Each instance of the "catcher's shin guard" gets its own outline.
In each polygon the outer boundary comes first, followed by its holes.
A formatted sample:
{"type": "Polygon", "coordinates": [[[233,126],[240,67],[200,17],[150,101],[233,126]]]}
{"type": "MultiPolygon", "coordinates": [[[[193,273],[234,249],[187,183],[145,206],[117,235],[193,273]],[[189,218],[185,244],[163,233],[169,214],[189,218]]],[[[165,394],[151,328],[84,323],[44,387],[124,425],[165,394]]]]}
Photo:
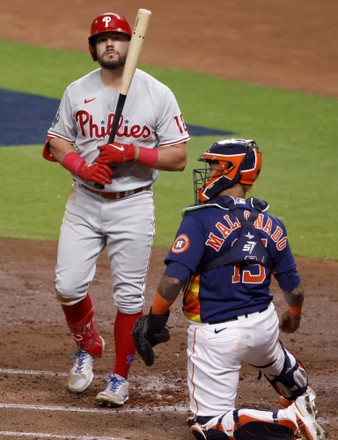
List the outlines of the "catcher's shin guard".
{"type": "Polygon", "coordinates": [[[237,440],[246,440],[250,439],[255,440],[294,440],[294,431],[289,427],[277,424],[256,421],[247,423],[234,431],[234,438],[237,440]]]}
{"type": "Polygon", "coordinates": [[[94,313],[93,307],[84,318],[80,321],[75,324],[72,324],[67,321],[69,327],[78,348],[78,349],[86,352],[95,357],[100,357],[103,351],[104,347],[104,343],[103,338],[101,338],[97,330],[93,319],[94,313]]]}
{"type": "Polygon", "coordinates": [[[230,439],[224,432],[214,429],[208,429],[206,432],[206,436],[207,440],[230,440],[230,439]]]}
{"type": "Polygon", "coordinates": [[[297,398],[305,393],[308,388],[308,377],[306,371],[304,367],[291,353],[284,349],[285,355],[285,359],[283,369],[279,376],[275,376],[268,374],[268,372],[263,370],[265,368],[259,369],[264,375],[269,382],[278,393],[279,394],[292,401],[296,400],[297,398]]]}
{"type": "Polygon", "coordinates": [[[279,420],[278,415],[278,411],[271,412],[271,420],[259,419],[261,418],[252,412],[256,410],[235,410],[233,413],[233,418],[235,423],[233,435],[236,440],[246,440],[250,439],[255,440],[294,440],[294,433],[296,430],[296,426],[290,419],[283,419],[279,420]]]}

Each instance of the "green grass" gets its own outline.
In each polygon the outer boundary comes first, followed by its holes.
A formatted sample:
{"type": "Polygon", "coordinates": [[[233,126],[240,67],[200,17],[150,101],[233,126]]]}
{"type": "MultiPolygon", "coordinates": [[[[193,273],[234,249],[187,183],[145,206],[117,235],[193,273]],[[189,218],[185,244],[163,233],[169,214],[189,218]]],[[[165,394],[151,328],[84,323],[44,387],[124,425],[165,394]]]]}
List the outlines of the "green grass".
{"type": "MultiPolygon", "coordinates": [[[[255,138],[263,153],[263,169],[253,194],[269,201],[271,212],[282,218],[286,225],[293,250],[296,255],[332,259],[338,259],[338,234],[336,226],[338,216],[337,193],[338,180],[336,150],[336,127],[338,116],[338,101],[334,99],[231,81],[205,75],[151,66],[140,66],[168,85],[176,95],[187,123],[223,130],[234,131],[238,137],[255,138]]],[[[59,165],[46,162],[41,157],[42,145],[28,147],[0,148],[0,156],[3,184],[0,189],[3,208],[0,215],[0,236],[5,237],[41,239],[57,239],[64,207],[72,180],[59,165]]],[[[96,67],[89,55],[24,45],[2,40],[0,47],[0,62],[3,67],[0,74],[2,88],[23,91],[59,99],[69,83],[96,67]]],[[[186,170],[182,173],[160,172],[160,177],[155,186],[156,226],[155,246],[170,246],[180,220],[180,212],[183,207],[193,202],[192,169],[198,164],[195,159],[219,137],[195,137],[188,144],[189,160],[186,170]]]]}

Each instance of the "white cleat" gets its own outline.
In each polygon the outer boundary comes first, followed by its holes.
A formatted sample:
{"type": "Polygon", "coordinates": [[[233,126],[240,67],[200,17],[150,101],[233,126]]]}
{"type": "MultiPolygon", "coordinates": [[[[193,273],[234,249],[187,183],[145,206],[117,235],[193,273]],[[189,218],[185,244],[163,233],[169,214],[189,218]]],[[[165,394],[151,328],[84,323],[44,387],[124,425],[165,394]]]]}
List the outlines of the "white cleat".
{"type": "Polygon", "coordinates": [[[324,431],[321,427],[316,420],[317,412],[316,407],[315,409],[314,399],[311,399],[311,396],[307,395],[305,396],[299,396],[294,403],[294,408],[298,429],[297,433],[300,439],[305,440],[326,440],[326,436],[324,431]]]}
{"type": "Polygon", "coordinates": [[[121,376],[113,373],[111,373],[108,378],[107,386],[105,390],[97,394],[96,399],[99,404],[104,405],[110,406],[112,407],[121,406],[127,401],[129,397],[128,392],[129,385],[127,380],[121,376]]]}
{"type": "Polygon", "coordinates": [[[89,387],[92,382],[94,376],[93,373],[93,369],[94,357],[84,351],[80,350],[74,354],[76,357],[74,364],[68,374],[68,390],[73,393],[81,393],[89,387]]]}
{"type": "MultiPolygon", "coordinates": [[[[278,401],[279,399],[279,404],[282,408],[286,408],[293,404],[295,400],[289,399],[283,396],[279,396],[278,401]]],[[[308,387],[306,391],[302,396],[309,396],[311,401],[314,402],[316,395],[314,391],[311,387],[308,387]]]]}

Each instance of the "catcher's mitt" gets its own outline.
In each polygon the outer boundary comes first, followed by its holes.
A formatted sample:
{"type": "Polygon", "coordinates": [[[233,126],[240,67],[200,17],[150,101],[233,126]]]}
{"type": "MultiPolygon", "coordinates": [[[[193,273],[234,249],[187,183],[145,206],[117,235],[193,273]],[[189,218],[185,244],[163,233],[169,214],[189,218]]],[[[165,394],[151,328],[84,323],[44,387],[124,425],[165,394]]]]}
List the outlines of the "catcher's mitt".
{"type": "Polygon", "coordinates": [[[146,365],[149,366],[153,365],[154,361],[154,356],[153,347],[159,343],[166,342],[170,339],[170,334],[168,328],[166,327],[166,323],[169,317],[169,309],[165,315],[154,315],[150,312],[148,315],[144,315],[135,322],[132,333],[133,339],[138,353],[141,357],[146,365]]]}

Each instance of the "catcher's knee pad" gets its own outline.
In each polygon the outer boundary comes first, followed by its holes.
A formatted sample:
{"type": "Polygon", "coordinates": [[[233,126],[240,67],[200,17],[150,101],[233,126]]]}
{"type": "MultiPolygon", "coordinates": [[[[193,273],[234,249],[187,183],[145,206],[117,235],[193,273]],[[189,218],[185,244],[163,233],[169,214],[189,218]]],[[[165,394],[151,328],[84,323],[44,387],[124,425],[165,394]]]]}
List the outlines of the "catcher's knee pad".
{"type": "Polygon", "coordinates": [[[306,392],[308,385],[308,377],[305,369],[302,365],[291,353],[284,349],[285,359],[283,369],[279,376],[275,376],[264,373],[264,369],[261,370],[262,372],[269,382],[279,394],[291,400],[297,400],[295,399],[306,392]]]}
{"type": "Polygon", "coordinates": [[[280,425],[274,423],[262,422],[256,421],[258,422],[249,422],[243,425],[234,431],[234,438],[237,440],[250,440],[248,439],[257,440],[294,440],[294,431],[290,428],[286,426],[280,425]]]}

